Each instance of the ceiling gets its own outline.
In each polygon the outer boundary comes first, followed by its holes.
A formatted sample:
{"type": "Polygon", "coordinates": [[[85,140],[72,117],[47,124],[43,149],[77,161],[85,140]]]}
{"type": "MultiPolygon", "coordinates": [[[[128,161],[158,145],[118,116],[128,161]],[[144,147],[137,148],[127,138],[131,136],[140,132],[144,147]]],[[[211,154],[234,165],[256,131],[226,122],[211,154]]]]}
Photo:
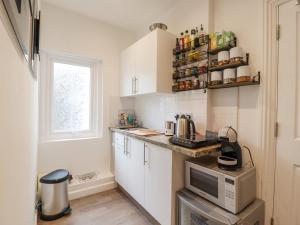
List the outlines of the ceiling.
{"type": "Polygon", "coordinates": [[[129,30],[136,32],[146,28],[151,24],[155,22],[161,22],[156,20],[168,9],[172,7],[176,3],[183,0],[43,0],[43,1],[57,6],[66,9],[79,13],[83,15],[103,21],[123,28],[129,30]]]}

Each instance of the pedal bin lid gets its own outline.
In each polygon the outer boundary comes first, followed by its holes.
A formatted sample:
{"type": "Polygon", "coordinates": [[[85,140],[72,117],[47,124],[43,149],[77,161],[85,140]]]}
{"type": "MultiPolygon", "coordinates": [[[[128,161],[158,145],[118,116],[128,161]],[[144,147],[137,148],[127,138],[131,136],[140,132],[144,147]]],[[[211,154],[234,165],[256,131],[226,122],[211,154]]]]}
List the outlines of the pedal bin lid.
{"type": "Polygon", "coordinates": [[[55,184],[63,182],[67,180],[68,180],[70,175],[68,171],[63,169],[58,169],[60,170],[56,170],[40,178],[40,182],[46,184],[55,184]]]}

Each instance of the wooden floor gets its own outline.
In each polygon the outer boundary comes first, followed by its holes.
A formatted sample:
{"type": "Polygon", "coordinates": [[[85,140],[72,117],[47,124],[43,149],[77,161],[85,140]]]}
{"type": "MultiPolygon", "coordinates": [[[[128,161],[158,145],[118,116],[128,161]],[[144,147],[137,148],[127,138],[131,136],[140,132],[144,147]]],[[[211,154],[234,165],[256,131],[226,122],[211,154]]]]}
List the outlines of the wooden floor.
{"type": "Polygon", "coordinates": [[[106,192],[71,201],[72,214],[57,220],[48,222],[44,221],[38,221],[38,225],[153,225],[142,213],[123,193],[118,190],[112,190],[107,192],[106,192]]]}

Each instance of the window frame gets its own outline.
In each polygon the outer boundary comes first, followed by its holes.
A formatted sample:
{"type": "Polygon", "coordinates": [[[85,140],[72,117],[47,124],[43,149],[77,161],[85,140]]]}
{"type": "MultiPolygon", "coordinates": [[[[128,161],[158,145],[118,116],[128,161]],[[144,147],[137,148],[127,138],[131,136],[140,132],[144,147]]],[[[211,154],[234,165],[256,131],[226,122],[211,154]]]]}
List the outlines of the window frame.
{"type": "Polygon", "coordinates": [[[102,137],[102,128],[103,120],[102,122],[103,108],[102,99],[103,95],[102,90],[102,72],[101,74],[102,61],[90,59],[65,54],[47,53],[43,52],[41,55],[41,69],[42,67],[39,89],[42,102],[40,101],[40,142],[71,140],[102,137]],[[53,105],[54,73],[54,63],[59,63],[77,66],[89,67],[91,72],[90,75],[90,113],[89,123],[90,129],[88,130],[75,132],[61,131],[55,132],[53,128],[53,115],[54,109],[53,105]]]}

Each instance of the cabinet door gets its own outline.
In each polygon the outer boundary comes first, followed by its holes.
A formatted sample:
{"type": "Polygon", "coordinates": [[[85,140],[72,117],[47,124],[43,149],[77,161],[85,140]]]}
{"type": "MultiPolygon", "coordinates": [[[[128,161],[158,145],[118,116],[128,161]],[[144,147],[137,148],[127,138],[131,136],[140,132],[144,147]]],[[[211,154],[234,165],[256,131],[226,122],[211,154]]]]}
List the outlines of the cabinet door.
{"type": "Polygon", "coordinates": [[[148,212],[162,225],[171,225],[172,192],[172,152],[163,148],[150,144],[146,144],[145,147],[146,151],[146,155],[145,178],[145,207],[148,212]]]}
{"type": "Polygon", "coordinates": [[[129,96],[133,95],[134,91],[133,88],[134,88],[133,84],[134,85],[135,65],[135,49],[133,45],[122,52],[121,57],[121,65],[120,84],[120,93],[121,97],[129,96]]]}
{"type": "Polygon", "coordinates": [[[130,138],[128,138],[128,162],[128,192],[139,204],[144,205],[144,197],[145,193],[144,188],[145,188],[144,169],[144,142],[141,141],[136,139],[130,138]]]}
{"type": "Polygon", "coordinates": [[[135,78],[136,76],[135,86],[136,94],[141,94],[152,93],[156,92],[156,86],[157,64],[157,35],[155,30],[134,44],[135,58],[135,78]]]}
{"type": "Polygon", "coordinates": [[[119,185],[121,185],[125,190],[128,186],[128,181],[127,183],[128,178],[127,177],[128,173],[127,172],[127,168],[128,160],[125,153],[126,153],[125,144],[125,136],[118,134],[116,134],[115,139],[115,179],[119,185]],[[123,139],[122,138],[124,139],[123,144],[119,143],[121,142],[116,140],[121,139],[123,139]]]}

